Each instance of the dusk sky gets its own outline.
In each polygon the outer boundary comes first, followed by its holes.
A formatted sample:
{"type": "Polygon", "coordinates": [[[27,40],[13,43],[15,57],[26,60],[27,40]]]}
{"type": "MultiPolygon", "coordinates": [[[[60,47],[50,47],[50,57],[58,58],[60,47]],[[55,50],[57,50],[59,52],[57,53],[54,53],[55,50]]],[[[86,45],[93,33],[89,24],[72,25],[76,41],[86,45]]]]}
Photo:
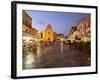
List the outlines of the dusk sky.
{"type": "Polygon", "coordinates": [[[40,11],[32,11],[26,10],[27,14],[32,18],[32,27],[33,27],[39,30],[40,31],[44,31],[44,30],[48,24],[51,24],[54,31],[54,32],[59,33],[61,33],[65,35],[66,36],[69,32],[72,26],[76,26],[79,21],[84,18],[90,15],[91,14],[83,13],[78,13],[64,12],[54,12],[40,11]]]}

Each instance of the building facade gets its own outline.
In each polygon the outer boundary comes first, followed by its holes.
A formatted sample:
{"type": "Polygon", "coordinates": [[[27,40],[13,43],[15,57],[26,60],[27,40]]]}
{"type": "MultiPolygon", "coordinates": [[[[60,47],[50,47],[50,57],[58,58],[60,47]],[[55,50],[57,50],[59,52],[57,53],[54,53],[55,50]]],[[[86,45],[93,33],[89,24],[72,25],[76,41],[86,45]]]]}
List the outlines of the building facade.
{"type": "Polygon", "coordinates": [[[55,39],[54,31],[53,30],[51,24],[48,24],[43,33],[43,41],[49,41],[53,42],[55,39]]]}
{"type": "Polygon", "coordinates": [[[25,33],[35,36],[39,35],[38,34],[38,30],[34,28],[32,28],[32,19],[23,9],[23,14],[22,12],[23,17],[22,21],[23,21],[22,27],[22,31],[25,33]]]}
{"type": "Polygon", "coordinates": [[[56,33],[57,40],[62,41],[60,40],[64,39],[64,34],[58,33],[57,35],[56,33]]]}
{"type": "Polygon", "coordinates": [[[91,21],[91,17],[89,16],[81,20],[77,26],[77,30],[78,34],[77,36],[82,39],[81,40],[81,41],[86,42],[91,40],[91,29],[90,25],[91,27],[90,21],[91,23],[90,19],[91,21]]]}
{"type": "Polygon", "coordinates": [[[74,26],[70,29],[67,40],[71,42],[74,42],[75,40],[77,29],[77,28],[78,27],[74,26]]]}
{"type": "Polygon", "coordinates": [[[90,22],[91,18],[90,16],[89,16],[85,18],[81,20],[80,20],[76,27],[72,27],[68,35],[67,41],[68,40],[72,41],[70,42],[76,42],[74,41],[78,42],[82,41],[83,42],[90,42],[91,38],[91,26],[90,28],[91,25],[90,24],[91,20],[90,22]]]}

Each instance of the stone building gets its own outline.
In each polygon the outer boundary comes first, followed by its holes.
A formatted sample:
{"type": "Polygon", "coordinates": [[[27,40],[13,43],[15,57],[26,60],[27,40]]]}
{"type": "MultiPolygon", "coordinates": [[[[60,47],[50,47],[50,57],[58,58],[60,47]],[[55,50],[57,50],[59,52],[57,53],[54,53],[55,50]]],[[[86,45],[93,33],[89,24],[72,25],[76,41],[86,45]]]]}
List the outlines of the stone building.
{"type": "Polygon", "coordinates": [[[38,34],[38,30],[35,28],[31,28],[31,34],[38,37],[39,35],[38,34]]]}
{"type": "Polygon", "coordinates": [[[23,14],[23,18],[22,21],[23,19],[23,24],[26,26],[31,28],[32,26],[32,18],[23,10],[22,16],[23,14]]]}
{"type": "Polygon", "coordinates": [[[72,35],[77,29],[76,25],[75,27],[74,25],[70,30],[69,35],[72,35]]]}
{"type": "Polygon", "coordinates": [[[70,29],[67,40],[71,42],[74,42],[75,40],[77,29],[77,28],[78,27],[74,26],[70,29]]]}
{"type": "Polygon", "coordinates": [[[90,41],[91,37],[91,29],[90,25],[91,27],[90,23],[91,21],[89,20],[91,20],[90,16],[89,16],[85,18],[81,20],[80,20],[76,26],[77,27],[72,27],[68,35],[67,41],[68,40],[70,40],[72,42],[76,41],[79,42],[81,41],[86,42],[90,41]]]}
{"type": "Polygon", "coordinates": [[[87,42],[85,41],[90,41],[91,37],[91,26],[90,28],[91,24],[90,26],[91,19],[89,15],[88,17],[85,18],[80,21],[77,25],[77,29],[78,35],[76,35],[80,38],[81,38],[82,41],[87,42]]]}
{"type": "Polygon", "coordinates": [[[38,30],[34,28],[32,28],[32,19],[23,9],[22,16],[23,16],[22,21],[23,21],[22,28],[23,33],[30,35],[36,36],[37,34],[38,36],[38,30]]]}
{"type": "Polygon", "coordinates": [[[22,22],[23,20],[22,28],[23,32],[25,32],[30,33],[31,31],[30,27],[31,29],[32,27],[32,19],[23,9],[22,16],[22,22]]]}
{"type": "Polygon", "coordinates": [[[49,41],[53,42],[55,38],[54,37],[54,32],[52,28],[51,24],[48,24],[43,33],[43,41],[49,41]]]}
{"type": "Polygon", "coordinates": [[[57,35],[56,33],[57,40],[60,40],[60,42],[63,38],[64,40],[64,34],[58,33],[57,35]]]}

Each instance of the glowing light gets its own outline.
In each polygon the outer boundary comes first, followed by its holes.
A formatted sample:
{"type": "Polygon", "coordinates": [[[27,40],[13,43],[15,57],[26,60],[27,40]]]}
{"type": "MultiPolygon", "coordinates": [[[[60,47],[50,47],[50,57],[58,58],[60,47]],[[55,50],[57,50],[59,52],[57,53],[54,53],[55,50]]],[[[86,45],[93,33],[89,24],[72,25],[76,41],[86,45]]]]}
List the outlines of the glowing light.
{"type": "Polygon", "coordinates": [[[35,64],[36,61],[34,56],[31,52],[27,52],[27,56],[25,58],[25,63],[23,63],[27,66],[24,66],[28,69],[29,69],[35,66],[36,65],[32,65],[35,64]]]}
{"type": "Polygon", "coordinates": [[[31,40],[33,40],[33,38],[28,36],[23,36],[23,40],[26,40],[24,41],[29,42],[31,40]]]}

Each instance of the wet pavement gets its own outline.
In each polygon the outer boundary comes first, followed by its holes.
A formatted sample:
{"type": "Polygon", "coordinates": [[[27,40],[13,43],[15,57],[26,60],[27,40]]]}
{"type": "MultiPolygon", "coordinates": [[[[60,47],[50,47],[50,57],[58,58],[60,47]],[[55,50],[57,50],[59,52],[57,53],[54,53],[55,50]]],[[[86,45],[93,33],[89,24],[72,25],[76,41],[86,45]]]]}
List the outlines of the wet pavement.
{"type": "Polygon", "coordinates": [[[62,43],[56,44],[56,43],[53,45],[46,46],[44,47],[38,46],[37,49],[36,53],[35,53],[31,51],[27,51],[26,54],[23,55],[23,69],[28,69],[43,68],[50,68],[65,67],[75,67],[86,66],[90,66],[90,51],[88,50],[83,50],[71,48],[69,48],[69,45],[66,45],[62,43]]]}

